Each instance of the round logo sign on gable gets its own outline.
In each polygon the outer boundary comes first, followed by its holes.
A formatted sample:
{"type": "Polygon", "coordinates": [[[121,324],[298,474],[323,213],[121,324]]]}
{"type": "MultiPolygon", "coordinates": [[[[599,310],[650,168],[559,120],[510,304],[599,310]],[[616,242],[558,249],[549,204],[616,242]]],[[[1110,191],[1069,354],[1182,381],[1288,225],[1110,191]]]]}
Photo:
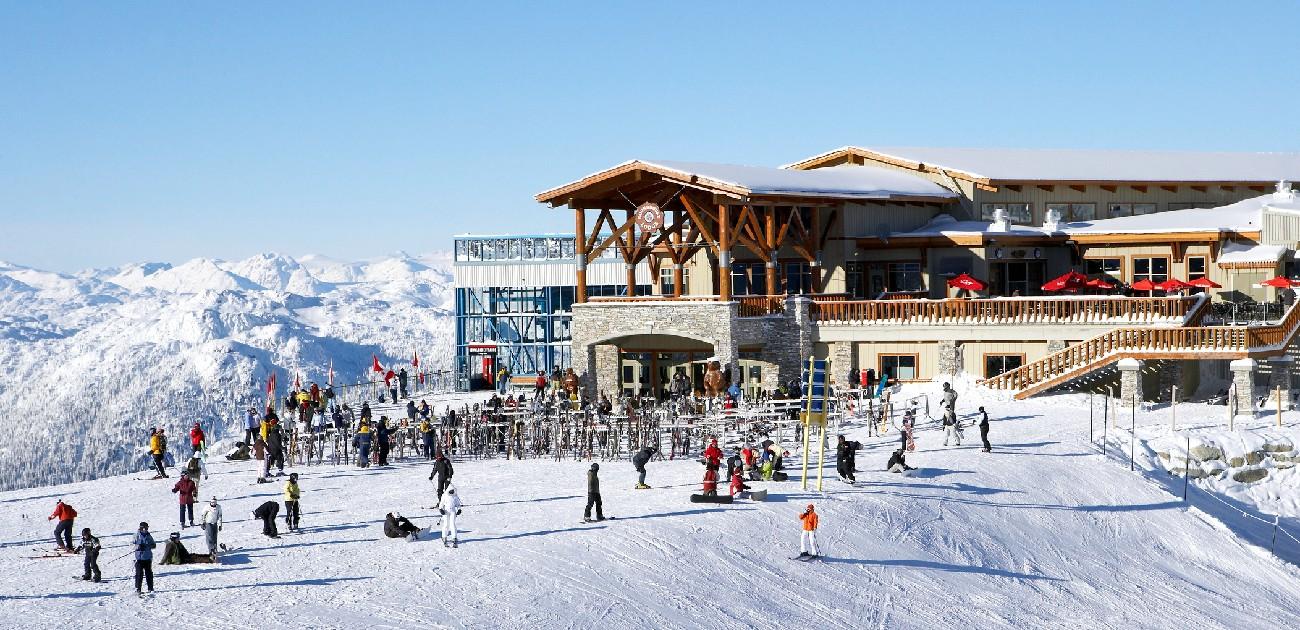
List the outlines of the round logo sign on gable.
{"type": "Polygon", "coordinates": [[[637,225],[643,232],[651,232],[662,228],[664,223],[664,214],[658,205],[651,202],[641,204],[637,209],[635,213],[637,225]]]}

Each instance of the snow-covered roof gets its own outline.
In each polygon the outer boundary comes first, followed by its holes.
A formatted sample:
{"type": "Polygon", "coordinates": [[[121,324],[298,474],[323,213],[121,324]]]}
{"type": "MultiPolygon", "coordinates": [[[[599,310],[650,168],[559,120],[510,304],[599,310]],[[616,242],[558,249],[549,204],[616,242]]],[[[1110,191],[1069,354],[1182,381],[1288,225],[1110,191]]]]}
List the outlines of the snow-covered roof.
{"type": "Polygon", "coordinates": [[[1262,262],[1278,262],[1288,250],[1285,246],[1277,245],[1265,245],[1234,242],[1225,243],[1217,260],[1219,264],[1232,264],[1262,262]]]}
{"type": "Polygon", "coordinates": [[[581,179],[535,195],[538,201],[562,202],[566,195],[625,173],[638,170],[655,173],[666,179],[743,195],[806,196],[865,199],[889,199],[894,197],[952,199],[958,196],[952,190],[924,178],[896,170],[880,167],[834,167],[804,171],[770,167],[663,160],[632,160],[581,179]]]}
{"type": "Polygon", "coordinates": [[[875,155],[897,161],[964,173],[978,179],[1013,181],[1046,181],[1259,182],[1300,179],[1300,152],[1214,152],[1080,149],[1004,149],[913,147],[871,147],[845,146],[788,166],[803,165],[825,158],[846,153],[869,156],[875,155]]]}
{"type": "Polygon", "coordinates": [[[1144,215],[1057,224],[1053,231],[1043,227],[1011,225],[1005,230],[996,229],[994,223],[983,221],[959,221],[946,214],[937,215],[925,225],[915,230],[891,234],[890,237],[916,237],[984,233],[1010,235],[1138,234],[1151,233],[1196,232],[1259,232],[1262,228],[1262,215],[1266,208],[1270,212],[1300,213],[1300,193],[1271,193],[1215,208],[1177,210],[1144,215]]]}

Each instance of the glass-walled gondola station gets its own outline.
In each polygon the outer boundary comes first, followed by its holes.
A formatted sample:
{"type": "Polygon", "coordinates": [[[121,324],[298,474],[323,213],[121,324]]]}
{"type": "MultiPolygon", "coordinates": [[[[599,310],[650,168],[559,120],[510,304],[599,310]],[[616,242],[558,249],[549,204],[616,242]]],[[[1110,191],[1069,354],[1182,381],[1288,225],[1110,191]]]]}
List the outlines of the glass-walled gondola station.
{"type": "MultiPolygon", "coordinates": [[[[571,367],[570,344],[571,305],[576,301],[574,235],[543,234],[531,235],[456,236],[454,240],[454,261],[456,321],[456,369],[461,390],[493,388],[499,368],[506,367],[517,377],[571,367]]],[[[626,296],[625,263],[613,248],[588,266],[589,296],[626,296]]],[[[637,268],[638,293],[649,293],[651,280],[649,269],[637,268]]]]}

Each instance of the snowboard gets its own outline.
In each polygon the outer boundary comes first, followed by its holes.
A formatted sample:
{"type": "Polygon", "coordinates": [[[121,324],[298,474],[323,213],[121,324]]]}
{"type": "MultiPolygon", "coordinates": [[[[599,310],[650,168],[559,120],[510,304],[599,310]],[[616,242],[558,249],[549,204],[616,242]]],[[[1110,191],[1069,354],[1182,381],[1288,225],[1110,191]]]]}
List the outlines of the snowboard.
{"type": "Polygon", "coordinates": [[[709,496],[697,494],[692,494],[690,497],[690,502],[695,503],[731,504],[733,500],[732,497],[727,495],[709,496]]]}
{"type": "MultiPolygon", "coordinates": [[[[584,523],[595,523],[602,522],[602,519],[595,519],[585,518],[581,521],[584,523]]],[[[606,516],[603,520],[605,521],[612,520],[616,520],[616,517],[610,516],[606,516]]]]}
{"type": "Polygon", "coordinates": [[[905,448],[907,452],[911,452],[915,451],[915,444],[913,438],[913,428],[909,427],[906,432],[906,444],[905,448]]]}

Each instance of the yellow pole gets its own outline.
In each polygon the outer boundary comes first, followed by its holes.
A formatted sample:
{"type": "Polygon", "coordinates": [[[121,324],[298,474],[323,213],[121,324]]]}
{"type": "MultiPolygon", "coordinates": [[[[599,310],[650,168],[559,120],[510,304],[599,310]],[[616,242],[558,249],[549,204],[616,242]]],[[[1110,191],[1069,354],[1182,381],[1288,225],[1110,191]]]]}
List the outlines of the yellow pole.
{"type": "Polygon", "coordinates": [[[809,376],[809,381],[806,393],[803,398],[803,411],[801,418],[804,428],[804,440],[802,453],[803,459],[801,490],[807,490],[809,454],[809,434],[811,427],[811,404],[813,359],[810,357],[807,363],[807,372],[809,376]]]}
{"type": "Polygon", "coordinates": [[[809,435],[811,427],[806,421],[807,417],[805,414],[804,431],[803,458],[802,490],[807,490],[809,451],[809,435]]]}
{"type": "Polygon", "coordinates": [[[826,428],[824,422],[820,426],[819,451],[819,465],[817,471],[817,489],[819,493],[823,490],[824,456],[826,439],[825,441],[826,428]]]}

